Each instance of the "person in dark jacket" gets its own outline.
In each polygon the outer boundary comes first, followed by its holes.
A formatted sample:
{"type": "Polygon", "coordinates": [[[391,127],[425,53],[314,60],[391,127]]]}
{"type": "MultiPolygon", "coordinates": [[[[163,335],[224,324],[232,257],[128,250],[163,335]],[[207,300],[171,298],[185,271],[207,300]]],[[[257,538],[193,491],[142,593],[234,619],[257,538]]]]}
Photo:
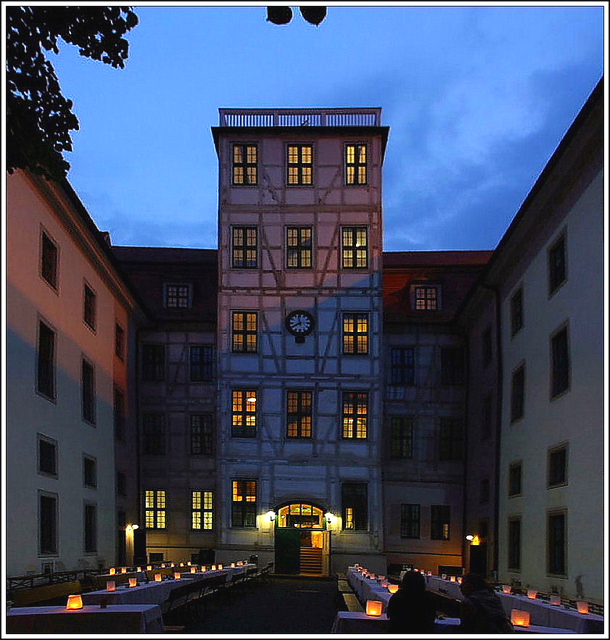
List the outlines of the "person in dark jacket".
{"type": "Polygon", "coordinates": [[[436,608],[431,594],[426,591],[425,577],[419,572],[415,571],[407,571],[403,577],[400,589],[392,595],[388,603],[387,614],[390,621],[390,633],[412,634],[429,633],[434,632],[434,624],[436,617],[436,608]]]}
{"type": "Polygon", "coordinates": [[[461,608],[460,623],[457,633],[513,633],[513,628],[505,613],[500,599],[493,589],[487,585],[483,577],[477,574],[470,573],[463,577],[460,589],[464,597],[461,608]]]}

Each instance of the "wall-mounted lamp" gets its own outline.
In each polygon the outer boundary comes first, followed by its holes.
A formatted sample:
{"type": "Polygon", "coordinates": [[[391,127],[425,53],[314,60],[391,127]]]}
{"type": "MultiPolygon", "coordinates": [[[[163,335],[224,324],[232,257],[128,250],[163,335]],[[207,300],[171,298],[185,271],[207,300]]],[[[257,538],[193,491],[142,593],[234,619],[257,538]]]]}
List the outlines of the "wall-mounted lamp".
{"type": "Polygon", "coordinates": [[[477,546],[480,545],[480,540],[479,536],[475,534],[475,535],[470,534],[466,536],[466,540],[473,546],[477,546]]]}
{"type": "Polygon", "coordinates": [[[266,515],[267,519],[271,522],[275,521],[276,517],[276,513],[272,510],[271,510],[266,513],[266,515]]]}
{"type": "Polygon", "coordinates": [[[129,532],[135,530],[139,528],[139,525],[137,524],[128,524],[127,526],[126,524],[125,530],[129,532]]]}
{"type": "Polygon", "coordinates": [[[324,514],[328,524],[332,524],[334,522],[335,516],[330,512],[328,512],[324,514]]]}

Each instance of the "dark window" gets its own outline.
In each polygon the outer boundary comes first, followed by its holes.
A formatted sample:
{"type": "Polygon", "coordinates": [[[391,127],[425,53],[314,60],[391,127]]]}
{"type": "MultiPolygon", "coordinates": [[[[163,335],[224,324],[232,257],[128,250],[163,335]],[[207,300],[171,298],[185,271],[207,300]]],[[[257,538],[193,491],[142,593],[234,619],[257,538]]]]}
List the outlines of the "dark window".
{"type": "Polygon", "coordinates": [[[41,276],[55,289],[57,289],[58,275],[58,250],[56,245],[44,231],[42,234],[41,253],[41,276]]]}
{"type": "Polygon", "coordinates": [[[413,419],[409,416],[393,416],[390,418],[391,438],[391,457],[396,458],[411,459],[413,456],[413,419]]]}
{"type": "Polygon", "coordinates": [[[547,531],[547,538],[548,544],[547,548],[548,566],[548,574],[565,575],[566,571],[566,554],[567,540],[566,517],[565,512],[553,512],[548,514],[547,531]]]}
{"type": "Polygon", "coordinates": [[[257,499],[257,480],[232,480],[232,516],[231,523],[232,527],[256,527],[257,499]]]}
{"type": "Polygon", "coordinates": [[[249,185],[256,185],[258,181],[258,152],[257,145],[253,144],[233,144],[233,184],[238,186],[249,185]]]}
{"type": "Polygon", "coordinates": [[[209,456],[213,455],[213,433],[214,419],[212,414],[194,414],[190,416],[190,450],[192,455],[196,455],[209,456]]]}
{"type": "Polygon", "coordinates": [[[116,484],[117,494],[121,496],[127,496],[127,477],[124,472],[118,471],[116,479],[116,484]]]}
{"type": "Polygon", "coordinates": [[[313,147],[310,145],[289,145],[287,148],[287,185],[313,185],[313,147]]]}
{"type": "Polygon", "coordinates": [[[256,227],[232,227],[232,268],[251,269],[257,268],[258,264],[258,235],[256,227]]]}
{"type": "Polygon", "coordinates": [[[390,354],[390,384],[394,386],[413,386],[415,382],[414,348],[392,348],[390,354]]]}
{"type": "Polygon", "coordinates": [[[213,526],[213,491],[192,490],[191,493],[191,529],[195,531],[208,530],[212,530],[213,526]]]}
{"type": "Polygon", "coordinates": [[[117,323],[115,325],[115,352],[116,356],[122,360],[124,359],[125,337],[125,333],[123,328],[117,323]]]}
{"type": "Polygon", "coordinates": [[[521,566],[521,518],[511,518],[508,522],[508,570],[520,570],[521,566]]]}
{"type": "Polygon", "coordinates": [[[312,411],[313,395],[311,391],[297,391],[287,391],[287,438],[312,438],[312,411]]]}
{"type": "Polygon", "coordinates": [[[37,391],[50,399],[55,399],[55,342],[56,336],[55,332],[42,322],[39,322],[38,348],[37,359],[37,391]]]}
{"type": "Polygon", "coordinates": [[[441,347],[441,384],[447,386],[463,385],[464,381],[464,351],[462,347],[441,347]]]}
{"type": "Polygon", "coordinates": [[[431,540],[450,540],[450,506],[446,505],[431,505],[431,540]]]}
{"type": "Polygon", "coordinates": [[[85,421],[94,424],[96,420],[95,401],[95,370],[93,365],[86,360],[82,359],[82,416],[85,421]]]}
{"type": "Polygon", "coordinates": [[[96,295],[92,289],[86,284],[84,287],[84,310],[83,314],[84,321],[91,329],[95,329],[96,325],[96,295]]]}
{"type": "Polygon", "coordinates": [[[368,412],[369,396],[368,392],[343,392],[342,401],[342,437],[348,439],[366,439],[368,436],[368,412]]]}
{"type": "Polygon", "coordinates": [[[567,280],[567,268],[566,251],[565,234],[558,239],[550,249],[548,255],[549,294],[551,295],[567,280]]]}
{"type": "Polygon", "coordinates": [[[38,469],[40,473],[57,476],[57,442],[51,439],[38,435],[38,469]]]}
{"type": "Polygon", "coordinates": [[[114,392],[113,421],[114,419],[114,435],[117,440],[123,442],[125,441],[125,398],[123,392],[119,389],[115,387],[114,392]]]}
{"type": "Polygon", "coordinates": [[[366,483],[352,482],[345,482],[341,484],[342,507],[343,530],[368,530],[368,488],[366,483]]]}
{"type": "Polygon", "coordinates": [[[551,397],[553,398],[563,393],[569,389],[570,383],[570,363],[568,330],[566,326],[552,336],[551,341],[551,397]]]}
{"type": "Polygon", "coordinates": [[[417,285],[413,286],[412,295],[412,308],[416,310],[437,310],[440,308],[439,301],[439,286],[421,285],[417,285]]]}
{"type": "Polygon", "coordinates": [[[342,227],[342,268],[347,269],[364,269],[368,267],[368,231],[367,227],[342,227]]]}
{"type": "Polygon", "coordinates": [[[256,353],[258,350],[258,312],[232,312],[232,351],[236,353],[256,353]]]}
{"type": "Polygon", "coordinates": [[[213,345],[199,345],[190,347],[190,381],[196,382],[210,381],[214,379],[215,361],[215,349],[213,345]]]}
{"type": "Polygon", "coordinates": [[[490,496],[490,479],[488,477],[481,479],[480,486],[480,490],[479,501],[481,505],[488,504],[490,496]]]}
{"type": "Polygon", "coordinates": [[[346,169],[346,185],[363,185],[367,184],[367,169],[368,165],[367,148],[367,144],[348,144],[345,149],[346,157],[345,165],[346,169]]]}
{"type": "Polygon", "coordinates": [[[439,459],[442,461],[452,461],[461,460],[463,456],[463,443],[464,427],[463,420],[458,418],[440,418],[440,442],[439,459]]]}
{"type": "Polygon", "coordinates": [[[493,397],[491,393],[488,393],[483,400],[482,411],[481,436],[481,440],[485,440],[489,438],[492,432],[493,412],[493,397]]]}
{"type": "Polygon", "coordinates": [[[83,456],[83,482],[85,487],[92,488],[97,488],[97,463],[95,458],[88,456],[83,456]]]}
{"type": "Polygon", "coordinates": [[[511,334],[513,336],[521,330],[524,324],[523,305],[523,289],[519,288],[513,295],[511,298],[511,334]]]}
{"type": "Polygon", "coordinates": [[[482,335],[482,361],[485,366],[491,362],[493,354],[492,343],[492,331],[491,326],[485,329],[482,335]]]}
{"type": "Polygon", "coordinates": [[[287,268],[312,268],[312,227],[287,227],[286,248],[286,260],[287,268]]]}
{"type": "Polygon", "coordinates": [[[522,491],[522,462],[517,462],[510,464],[509,468],[508,485],[508,496],[514,496],[521,495],[522,491]]]}
{"type": "Polygon", "coordinates": [[[369,317],[367,313],[343,313],[343,353],[350,355],[364,355],[369,353],[369,317]]]}
{"type": "Polygon", "coordinates": [[[549,451],[548,456],[548,487],[561,486],[567,484],[567,470],[568,454],[567,445],[563,445],[563,446],[555,448],[549,451]]]}
{"type": "Polygon", "coordinates": [[[165,284],[165,307],[172,309],[188,309],[192,307],[191,292],[191,285],[189,284],[179,283],[181,284],[165,284]]]}
{"type": "Polygon", "coordinates": [[[166,430],[165,415],[162,413],[144,413],[142,417],[143,445],[143,453],[146,455],[164,455],[166,452],[166,430]]]}
{"type": "Polygon", "coordinates": [[[166,490],[145,490],[144,495],[145,519],[145,527],[148,529],[166,529],[167,524],[166,515],[166,490]]]}
{"type": "Polygon", "coordinates": [[[84,506],[84,553],[97,553],[97,505],[85,503],[84,506]]]}
{"type": "Polygon", "coordinates": [[[232,437],[256,437],[257,431],[257,390],[232,390],[232,428],[231,433],[232,437]]]}
{"type": "Polygon", "coordinates": [[[161,381],[165,380],[165,346],[162,344],[142,344],[142,379],[145,381],[161,381]]]}
{"type": "Polygon", "coordinates": [[[525,383],[525,365],[521,365],[512,375],[511,390],[511,422],[515,422],[523,417],[524,413],[525,383]]]}
{"type": "Polygon", "coordinates": [[[420,504],[401,504],[400,537],[410,539],[420,539],[420,504]]]}
{"type": "Polygon", "coordinates": [[[56,554],[58,551],[58,519],[58,500],[56,495],[44,494],[39,494],[39,550],[40,554],[56,554]]]}

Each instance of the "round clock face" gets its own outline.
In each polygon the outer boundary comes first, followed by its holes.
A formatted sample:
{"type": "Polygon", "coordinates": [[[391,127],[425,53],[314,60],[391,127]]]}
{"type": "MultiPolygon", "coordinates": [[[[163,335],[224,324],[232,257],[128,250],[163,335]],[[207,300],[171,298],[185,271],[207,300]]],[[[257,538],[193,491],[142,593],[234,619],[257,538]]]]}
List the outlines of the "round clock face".
{"type": "Polygon", "coordinates": [[[303,311],[292,311],[286,318],[286,327],[293,335],[300,336],[308,335],[313,331],[314,325],[314,318],[309,312],[303,311]]]}

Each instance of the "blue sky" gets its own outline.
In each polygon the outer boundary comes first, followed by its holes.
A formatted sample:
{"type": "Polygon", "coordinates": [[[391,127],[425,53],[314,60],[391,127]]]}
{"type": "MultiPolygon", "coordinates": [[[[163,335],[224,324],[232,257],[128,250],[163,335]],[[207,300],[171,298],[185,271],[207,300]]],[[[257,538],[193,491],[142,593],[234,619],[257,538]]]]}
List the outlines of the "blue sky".
{"type": "Polygon", "coordinates": [[[494,249],[572,121],[603,74],[605,59],[606,3],[575,3],[571,5],[504,3],[438,4],[387,3],[329,3],[326,19],[318,28],[304,21],[294,6],[292,23],[280,27],[267,22],[265,4],[134,5],[140,24],[128,34],[131,52],[124,70],[80,57],[75,48],[65,45],[59,56],[51,56],[65,96],[72,98],[81,129],[73,133],[74,151],[65,155],[72,167],[68,178],[101,230],[110,231],[114,245],[216,248],[217,161],[210,128],[217,125],[219,107],[383,107],[383,124],[391,127],[384,169],[385,251],[494,249]]]}

